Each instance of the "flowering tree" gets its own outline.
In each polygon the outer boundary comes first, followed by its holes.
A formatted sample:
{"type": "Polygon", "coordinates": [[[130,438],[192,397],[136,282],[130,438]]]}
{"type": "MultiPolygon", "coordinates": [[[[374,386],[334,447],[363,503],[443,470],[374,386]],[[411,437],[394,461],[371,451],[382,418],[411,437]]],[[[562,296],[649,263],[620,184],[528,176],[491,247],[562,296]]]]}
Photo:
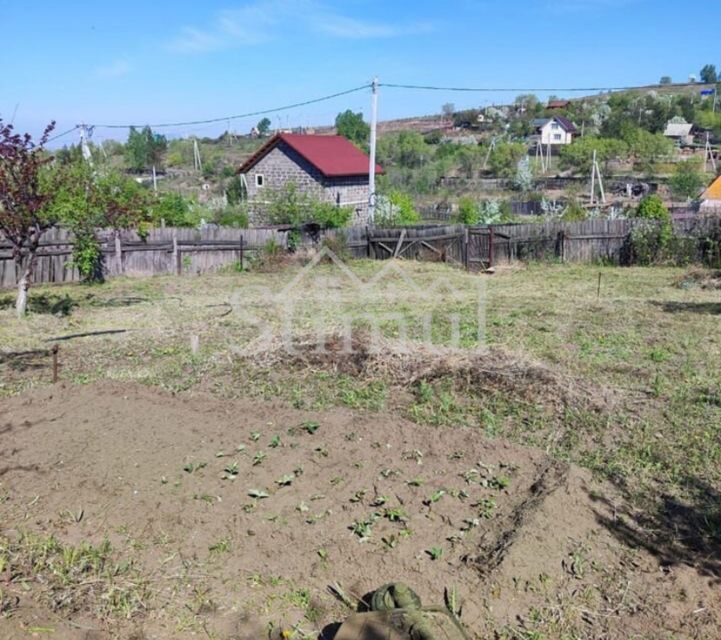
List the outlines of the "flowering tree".
{"type": "Polygon", "coordinates": [[[18,267],[20,275],[16,305],[17,317],[23,317],[26,311],[28,291],[32,283],[32,276],[37,260],[37,252],[42,234],[54,223],[44,210],[50,196],[42,187],[40,174],[42,167],[52,159],[42,150],[56,124],[53,121],[48,125],[36,144],[28,133],[22,135],[15,132],[12,125],[4,123],[0,118],[0,233],[11,243],[13,259],[18,267]]]}

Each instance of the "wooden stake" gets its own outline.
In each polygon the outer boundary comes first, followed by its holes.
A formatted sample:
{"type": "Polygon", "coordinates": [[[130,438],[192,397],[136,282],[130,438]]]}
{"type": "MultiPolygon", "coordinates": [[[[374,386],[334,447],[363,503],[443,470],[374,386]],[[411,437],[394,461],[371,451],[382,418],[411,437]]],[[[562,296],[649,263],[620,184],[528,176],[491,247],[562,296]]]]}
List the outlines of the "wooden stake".
{"type": "Polygon", "coordinates": [[[600,271],[598,274],[597,293],[597,301],[601,300],[600,299],[601,282],[602,274],[600,271]]]}
{"type": "Polygon", "coordinates": [[[58,382],[58,357],[59,347],[56,343],[52,348],[53,368],[52,382],[54,384],[58,382]]]}

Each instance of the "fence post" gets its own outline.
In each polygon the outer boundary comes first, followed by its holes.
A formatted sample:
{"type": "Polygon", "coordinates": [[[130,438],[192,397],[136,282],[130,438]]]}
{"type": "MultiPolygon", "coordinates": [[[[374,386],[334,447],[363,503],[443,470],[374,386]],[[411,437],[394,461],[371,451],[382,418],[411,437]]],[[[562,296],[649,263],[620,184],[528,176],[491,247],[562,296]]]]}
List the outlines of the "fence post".
{"type": "Polygon", "coordinates": [[[244,238],[242,234],[240,236],[240,263],[241,271],[244,267],[244,238]]]}
{"type": "Polygon", "coordinates": [[[466,271],[470,270],[469,269],[469,230],[468,226],[464,226],[464,236],[463,240],[464,244],[463,249],[463,258],[466,271]]]}
{"type": "Polygon", "coordinates": [[[494,261],[494,230],[493,226],[489,226],[489,269],[493,267],[494,261]]]}
{"type": "Polygon", "coordinates": [[[116,229],[114,236],[115,251],[116,267],[118,275],[122,275],[123,271],[122,256],[122,248],[120,234],[116,229]]]}
{"type": "Polygon", "coordinates": [[[565,230],[561,230],[558,235],[559,255],[562,262],[565,262],[566,258],[565,243],[566,245],[566,234],[565,230]]]}

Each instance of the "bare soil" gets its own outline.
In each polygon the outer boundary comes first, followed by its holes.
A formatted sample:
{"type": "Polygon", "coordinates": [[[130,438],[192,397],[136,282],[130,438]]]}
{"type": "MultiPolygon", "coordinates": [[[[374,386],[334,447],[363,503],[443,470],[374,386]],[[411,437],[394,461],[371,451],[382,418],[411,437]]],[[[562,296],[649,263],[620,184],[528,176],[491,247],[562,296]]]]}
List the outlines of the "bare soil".
{"type": "Polygon", "coordinates": [[[608,485],[594,481],[587,472],[551,459],[541,451],[486,437],[475,429],[442,429],[414,424],[387,414],[336,409],[319,412],[295,410],[280,402],[223,400],[199,393],[172,395],[135,384],[106,382],[92,385],[62,385],[30,391],[2,402],[0,410],[0,557],[11,558],[0,578],[0,638],[37,638],[262,638],[287,629],[286,637],[332,637],[333,629],[350,611],[328,593],[328,585],[338,583],[353,599],[385,583],[400,580],[412,586],[427,604],[441,604],[445,588],[455,588],[463,601],[462,620],[472,637],[662,638],[718,638],[721,598],[716,578],[686,565],[673,565],[624,541],[613,528],[622,517],[625,528],[632,527],[623,502],[608,485]],[[91,576],[81,573],[62,585],[47,567],[23,562],[23,535],[55,536],[66,547],[109,540],[119,569],[91,576]],[[546,619],[547,636],[520,635],[541,617],[546,619]],[[122,588],[136,595],[124,607],[112,593],[122,588]]]}

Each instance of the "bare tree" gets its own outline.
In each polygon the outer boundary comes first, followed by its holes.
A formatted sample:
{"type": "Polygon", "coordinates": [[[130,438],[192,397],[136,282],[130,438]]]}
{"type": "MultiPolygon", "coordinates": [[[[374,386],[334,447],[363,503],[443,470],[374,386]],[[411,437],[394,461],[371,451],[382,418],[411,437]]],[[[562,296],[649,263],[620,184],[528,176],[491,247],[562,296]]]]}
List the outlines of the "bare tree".
{"type": "Polygon", "coordinates": [[[28,293],[37,259],[37,252],[42,234],[53,224],[45,214],[44,208],[50,196],[41,188],[40,169],[52,159],[42,149],[55,126],[55,121],[48,125],[36,144],[28,133],[22,135],[14,132],[13,126],[0,120],[0,231],[12,246],[12,255],[20,274],[16,304],[17,315],[22,318],[26,313],[28,293]]]}

